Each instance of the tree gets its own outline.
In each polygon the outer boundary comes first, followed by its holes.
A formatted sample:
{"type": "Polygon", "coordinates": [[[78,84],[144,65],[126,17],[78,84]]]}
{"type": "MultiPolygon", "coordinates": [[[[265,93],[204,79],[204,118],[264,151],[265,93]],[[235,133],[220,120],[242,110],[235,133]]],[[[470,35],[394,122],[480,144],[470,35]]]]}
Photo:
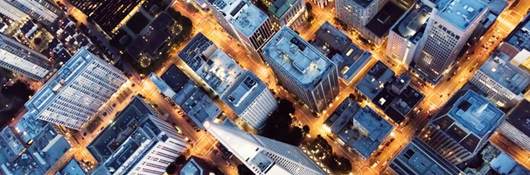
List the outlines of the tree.
{"type": "Polygon", "coordinates": [[[243,164],[241,164],[237,166],[238,172],[239,175],[253,175],[253,172],[249,169],[243,164]]]}
{"type": "Polygon", "coordinates": [[[346,158],[341,156],[334,155],[331,157],[331,161],[332,160],[328,166],[332,171],[338,174],[346,174],[352,171],[352,166],[350,160],[346,158]]]}

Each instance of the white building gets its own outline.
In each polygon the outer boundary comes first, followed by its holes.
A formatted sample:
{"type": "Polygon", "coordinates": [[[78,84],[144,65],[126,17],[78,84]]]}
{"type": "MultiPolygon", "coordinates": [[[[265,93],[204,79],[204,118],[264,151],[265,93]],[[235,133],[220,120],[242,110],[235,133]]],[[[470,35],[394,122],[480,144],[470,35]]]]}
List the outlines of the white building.
{"type": "Polygon", "coordinates": [[[82,48],[69,60],[63,66],[40,90],[35,93],[35,94],[25,105],[30,114],[36,116],[36,118],[73,129],[80,129],[98,110],[119,88],[123,84],[127,81],[127,77],[119,70],[110,64],[104,61],[97,56],[89,52],[86,48],[82,48]]]}
{"type": "Polygon", "coordinates": [[[205,123],[205,127],[209,133],[213,135],[217,140],[255,174],[260,175],[321,175],[325,174],[314,162],[297,147],[284,143],[280,142],[264,137],[249,134],[231,126],[225,126],[209,122],[205,123]]]}
{"type": "Polygon", "coordinates": [[[343,22],[350,27],[353,27],[359,29],[365,26],[377,13],[385,4],[389,0],[336,0],[335,5],[337,17],[339,20],[343,22]]]}
{"type": "Polygon", "coordinates": [[[58,17],[59,10],[57,7],[47,0],[0,0],[0,13],[10,18],[15,21],[21,21],[27,19],[28,17],[36,20],[45,24],[50,24],[54,22],[58,17]]]}
{"type": "Polygon", "coordinates": [[[484,2],[480,1],[458,0],[452,0],[444,7],[440,7],[439,11],[434,11],[427,25],[426,32],[426,36],[421,39],[419,48],[421,50],[414,60],[415,64],[415,70],[422,78],[431,83],[437,83],[451,66],[454,62],[467,41],[482,20],[485,18],[488,11],[487,6],[484,2]]]}
{"type": "Polygon", "coordinates": [[[258,51],[267,41],[279,29],[279,25],[275,23],[275,21],[268,17],[266,13],[261,10],[249,1],[245,0],[210,0],[210,9],[212,9],[218,21],[223,28],[234,37],[244,44],[247,49],[257,56],[259,56],[258,51]]]}
{"type": "Polygon", "coordinates": [[[249,71],[245,71],[242,75],[239,76],[237,80],[226,92],[222,97],[222,100],[229,106],[233,109],[235,113],[239,116],[248,124],[254,128],[262,128],[267,120],[269,115],[277,108],[277,103],[275,98],[273,94],[268,90],[266,85],[257,77],[249,71]]]}
{"type": "Polygon", "coordinates": [[[413,58],[417,51],[419,41],[424,35],[426,25],[433,9],[427,5],[418,2],[411,7],[390,30],[389,32],[386,49],[386,56],[397,61],[398,62],[407,67],[409,67],[410,63],[412,62],[413,58]]]}
{"type": "Polygon", "coordinates": [[[267,44],[263,48],[261,52],[265,60],[272,68],[281,84],[290,92],[294,94],[312,110],[315,112],[320,112],[326,108],[334,99],[338,93],[339,89],[338,80],[338,71],[336,65],[311,44],[304,40],[296,33],[287,27],[283,27],[277,34],[273,36],[267,44]]]}
{"type": "Polygon", "coordinates": [[[2,67],[12,71],[23,75],[36,80],[41,80],[45,78],[51,70],[51,64],[49,60],[43,55],[2,34],[0,34],[0,67],[2,67]]]}
{"type": "Polygon", "coordinates": [[[103,131],[89,146],[89,149],[95,157],[100,162],[97,168],[91,173],[94,175],[103,175],[110,174],[114,175],[135,174],[165,174],[167,166],[172,162],[186,150],[188,145],[184,136],[178,133],[172,125],[158,117],[158,112],[148,104],[141,98],[135,97],[131,103],[127,107],[108,128],[103,131]]]}
{"type": "Polygon", "coordinates": [[[276,109],[277,105],[275,98],[265,84],[251,72],[242,68],[228,55],[219,48],[211,41],[202,34],[198,33],[178,55],[188,66],[195,74],[190,77],[199,77],[197,81],[205,85],[217,95],[241,118],[248,124],[254,128],[258,129],[262,127],[269,115],[276,109]]]}

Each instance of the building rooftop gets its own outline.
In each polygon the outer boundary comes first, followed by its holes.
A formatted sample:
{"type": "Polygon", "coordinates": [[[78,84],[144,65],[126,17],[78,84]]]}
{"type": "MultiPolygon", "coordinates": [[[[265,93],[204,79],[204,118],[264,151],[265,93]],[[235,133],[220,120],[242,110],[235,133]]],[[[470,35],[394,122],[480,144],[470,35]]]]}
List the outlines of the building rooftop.
{"type": "Polygon", "coordinates": [[[393,79],[394,75],[394,72],[385,65],[382,62],[378,61],[359,82],[356,86],[356,87],[359,91],[370,99],[374,99],[383,89],[385,84],[393,79]]]}
{"type": "Polygon", "coordinates": [[[378,0],[351,0],[354,2],[364,8],[368,7],[369,5],[376,1],[380,1],[378,0]]]}
{"type": "Polygon", "coordinates": [[[469,89],[463,96],[459,97],[456,101],[452,106],[448,114],[452,118],[459,124],[479,137],[483,137],[494,130],[499,124],[503,118],[504,113],[494,105],[490,103],[487,99],[473,91],[469,89]]]}
{"type": "Polygon", "coordinates": [[[210,163],[205,160],[198,157],[192,156],[191,156],[179,171],[180,175],[204,175],[219,174],[223,174],[216,167],[211,165],[210,163]]]}
{"type": "Polygon", "coordinates": [[[78,161],[74,159],[73,159],[69,161],[62,169],[58,171],[55,175],[86,175],[85,171],[84,170],[80,165],[78,161]]]}
{"type": "Polygon", "coordinates": [[[236,82],[227,90],[225,94],[222,98],[224,102],[225,102],[234,110],[236,114],[240,114],[252,103],[253,103],[257,96],[261,94],[265,88],[267,88],[265,84],[257,77],[252,73],[248,71],[244,71],[244,73],[238,77],[236,82]]]}
{"type": "Polygon", "coordinates": [[[521,50],[523,49],[530,50],[530,15],[526,17],[524,21],[520,23],[518,27],[511,33],[506,42],[507,42],[512,45],[521,50]]]}
{"type": "Polygon", "coordinates": [[[180,70],[175,65],[171,65],[167,71],[162,74],[161,78],[154,74],[150,74],[149,78],[157,87],[160,92],[169,98],[185,112],[198,127],[202,128],[204,121],[212,119],[216,117],[221,113],[220,109],[209,96],[180,70]]]}
{"type": "Polygon", "coordinates": [[[500,52],[496,52],[481,66],[480,71],[482,72],[499,84],[508,89],[515,94],[521,94],[527,88],[530,83],[530,73],[510,63],[509,56],[500,52]]]}
{"type": "Polygon", "coordinates": [[[371,59],[371,54],[357,47],[348,36],[328,22],[326,22],[317,30],[316,37],[311,43],[336,64],[341,75],[340,77],[349,82],[360,70],[367,61],[371,59]]]}
{"type": "Polygon", "coordinates": [[[330,126],[332,133],[336,134],[342,144],[352,148],[362,155],[364,158],[368,158],[376,150],[393,128],[393,126],[376,113],[369,107],[361,107],[351,98],[346,98],[326,122],[326,125],[330,126]]]}
{"type": "Polygon", "coordinates": [[[277,18],[279,18],[283,17],[290,8],[295,5],[295,3],[299,0],[274,0],[270,6],[268,6],[268,11],[272,14],[277,18]]]}
{"type": "Polygon", "coordinates": [[[252,35],[263,23],[265,23],[268,18],[267,14],[253,4],[245,0],[208,0],[223,13],[229,22],[245,35],[248,37],[252,35]]]}
{"type": "Polygon", "coordinates": [[[8,162],[2,162],[0,166],[0,173],[7,174],[45,174],[51,166],[57,162],[70,148],[71,146],[65,138],[57,132],[51,124],[47,124],[43,129],[41,133],[37,135],[31,145],[26,148],[15,160],[8,162]]]}
{"type": "Polygon", "coordinates": [[[390,167],[399,174],[416,175],[432,174],[441,175],[450,175],[457,174],[460,172],[457,167],[454,166],[443,158],[437,154],[427,145],[418,139],[414,138],[411,143],[407,145],[393,161],[391,162],[390,167]]]}
{"type": "Polygon", "coordinates": [[[530,136],[530,102],[527,100],[523,100],[523,101],[513,108],[511,112],[507,115],[506,120],[506,121],[519,130],[525,134],[525,135],[530,136]]]}
{"type": "Polygon", "coordinates": [[[20,141],[17,137],[17,136],[14,132],[10,127],[6,126],[0,132],[0,162],[10,162],[16,159],[25,149],[25,144],[20,141]]]}
{"type": "Polygon", "coordinates": [[[487,8],[487,5],[482,1],[457,0],[452,0],[446,7],[439,11],[438,15],[447,21],[463,30],[467,28],[469,24],[476,20],[479,16],[481,12],[487,8]]]}
{"type": "Polygon", "coordinates": [[[335,65],[317,49],[304,40],[295,32],[287,27],[284,27],[275,34],[263,48],[262,52],[265,58],[269,60],[269,64],[276,64],[290,77],[299,84],[306,86],[312,86],[320,81],[323,74],[334,68],[335,65]]]}
{"type": "Polygon", "coordinates": [[[109,143],[108,147],[112,147],[112,151],[109,157],[101,160],[97,168],[95,169],[93,174],[112,174],[116,172],[126,173],[130,171],[130,169],[136,166],[143,156],[149,152],[151,148],[156,146],[157,142],[168,138],[167,134],[160,134],[164,132],[160,127],[168,127],[155,122],[157,116],[147,115],[143,119],[131,125],[124,125],[120,126],[128,129],[118,133],[116,140],[121,139],[120,142],[109,143]]]}
{"type": "Polygon", "coordinates": [[[367,23],[366,28],[378,37],[380,38],[386,35],[390,29],[398,20],[405,12],[405,9],[403,9],[399,6],[395,4],[392,2],[387,2],[383,7],[371,20],[367,23]]]}
{"type": "Polygon", "coordinates": [[[151,115],[156,115],[156,111],[150,106],[140,97],[134,97],[124,110],[117,115],[115,120],[106,128],[89,144],[88,149],[94,157],[98,162],[102,162],[106,160],[114,154],[119,149],[122,144],[126,142],[129,137],[134,134],[134,133],[139,126],[141,122],[146,118],[151,115]]]}
{"type": "Polygon", "coordinates": [[[406,38],[413,43],[417,43],[422,36],[426,26],[428,20],[432,12],[432,8],[427,5],[420,3],[415,3],[410,10],[406,12],[403,16],[394,26],[392,30],[401,36],[401,37],[406,38]]]}
{"type": "Polygon", "coordinates": [[[200,33],[195,36],[179,54],[179,55],[189,67],[209,85],[217,94],[222,95],[234,83],[244,70],[229,56],[219,48],[210,40],[200,33]]]}

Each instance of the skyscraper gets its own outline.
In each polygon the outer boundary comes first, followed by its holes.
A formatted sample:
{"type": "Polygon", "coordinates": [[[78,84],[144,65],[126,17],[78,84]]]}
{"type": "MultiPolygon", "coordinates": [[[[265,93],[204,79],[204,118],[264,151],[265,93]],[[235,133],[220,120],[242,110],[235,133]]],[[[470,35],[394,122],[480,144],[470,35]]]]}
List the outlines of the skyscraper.
{"type": "Polygon", "coordinates": [[[265,60],[272,68],[280,82],[288,91],[294,94],[312,110],[315,112],[320,112],[326,108],[328,104],[332,102],[339,91],[338,78],[338,73],[336,65],[319,51],[319,50],[304,40],[296,33],[287,27],[283,27],[277,34],[273,36],[267,44],[263,48],[261,52],[265,60]]]}
{"type": "Polygon", "coordinates": [[[456,0],[452,0],[444,7],[440,7],[439,11],[434,11],[427,25],[425,36],[420,42],[420,51],[414,60],[416,72],[425,80],[434,84],[438,82],[442,77],[445,71],[449,69],[456,59],[467,41],[479,24],[485,17],[488,10],[487,5],[480,1],[456,0]]]}
{"type": "Polygon", "coordinates": [[[430,121],[428,125],[421,130],[420,137],[425,143],[431,147],[440,155],[450,162],[456,165],[468,160],[478,153],[481,149],[488,141],[488,139],[495,129],[499,126],[503,119],[504,113],[492,104],[485,98],[470,89],[466,91],[457,93],[454,98],[450,100],[447,104],[434,119],[430,121]]]}
{"type": "Polygon", "coordinates": [[[101,0],[97,1],[75,0],[69,0],[70,3],[88,16],[88,18],[96,23],[108,36],[113,37],[121,27],[130,27],[127,34],[139,33],[139,31],[135,31],[142,23],[146,23],[145,20],[151,20],[154,16],[153,12],[157,12],[163,10],[166,5],[170,3],[170,0],[101,0]],[[133,25],[126,26],[127,22],[134,18],[141,19],[139,23],[133,24],[137,26],[132,27],[133,25]],[[145,10],[144,6],[151,7],[145,10]],[[141,14],[136,15],[138,11],[141,14]]]}
{"type": "Polygon", "coordinates": [[[177,133],[172,125],[158,118],[158,112],[148,104],[141,97],[134,97],[132,102],[119,115],[115,121],[100,134],[88,147],[89,150],[100,163],[93,173],[95,175],[113,174],[117,175],[126,174],[163,174],[170,163],[174,161],[180,154],[185,151],[188,145],[183,135],[177,133]]]}
{"type": "Polygon", "coordinates": [[[53,4],[47,0],[0,0],[0,13],[10,18],[15,21],[19,21],[23,20],[28,17],[43,23],[44,24],[51,24],[57,19],[59,15],[60,9],[53,4]]]}
{"type": "Polygon", "coordinates": [[[201,33],[198,33],[178,55],[200,79],[199,81],[205,84],[214,92],[241,118],[248,124],[254,128],[261,128],[270,114],[275,110],[277,106],[276,101],[273,95],[264,83],[253,73],[240,67],[235,61],[201,33]]]}
{"type": "Polygon", "coordinates": [[[30,115],[36,116],[36,118],[73,129],[80,129],[117,90],[120,86],[126,82],[127,78],[122,72],[110,64],[104,61],[97,56],[89,52],[86,48],[82,48],[69,60],[63,66],[38,92],[24,105],[30,115]]]}
{"type": "Polygon", "coordinates": [[[23,45],[9,37],[2,34],[0,34],[0,56],[0,67],[2,67],[36,80],[41,80],[45,78],[52,69],[50,61],[43,55],[23,45]]]}
{"type": "Polygon", "coordinates": [[[266,13],[261,10],[249,1],[245,0],[209,0],[210,7],[213,11],[218,21],[223,28],[234,37],[244,44],[247,49],[257,56],[259,56],[258,51],[279,28],[279,25],[275,21],[268,17],[266,13]]]}
{"type": "Polygon", "coordinates": [[[366,25],[377,13],[384,5],[388,0],[336,0],[335,5],[337,17],[339,20],[343,22],[350,27],[353,27],[359,29],[366,25]]]}
{"type": "Polygon", "coordinates": [[[427,22],[430,16],[433,9],[429,6],[420,2],[414,4],[391,29],[388,36],[388,43],[386,47],[386,56],[397,61],[408,68],[418,50],[418,45],[420,40],[424,35],[427,22]]]}
{"type": "Polygon", "coordinates": [[[254,173],[258,175],[266,175],[289,174],[295,175],[299,174],[310,175],[321,175],[325,174],[314,162],[297,147],[260,136],[252,135],[235,128],[229,126],[225,126],[209,122],[204,124],[208,132],[212,134],[217,140],[254,173]]]}

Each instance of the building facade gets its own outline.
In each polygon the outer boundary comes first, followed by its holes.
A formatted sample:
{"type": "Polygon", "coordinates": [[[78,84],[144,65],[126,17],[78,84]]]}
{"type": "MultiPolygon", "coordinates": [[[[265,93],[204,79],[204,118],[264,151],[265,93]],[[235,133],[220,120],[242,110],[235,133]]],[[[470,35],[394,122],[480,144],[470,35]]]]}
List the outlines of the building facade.
{"type": "Polygon", "coordinates": [[[426,25],[433,9],[427,5],[418,2],[411,7],[391,29],[389,32],[386,49],[386,56],[400,63],[408,68],[412,61],[418,50],[418,46],[419,40],[423,37],[425,30],[426,25]]]}
{"type": "Polygon", "coordinates": [[[25,104],[29,114],[36,116],[36,118],[62,126],[79,130],[86,122],[90,120],[102,105],[109,100],[112,95],[127,81],[127,77],[118,69],[91,53],[86,48],[82,48],[67,62],[57,72],[38,92],[25,104]]]}
{"type": "Polygon", "coordinates": [[[187,149],[188,144],[183,135],[177,133],[176,129],[170,124],[162,120],[158,116],[158,112],[148,104],[141,97],[134,97],[133,101],[120,113],[115,122],[104,130],[89,146],[88,149],[94,156],[99,163],[98,167],[92,172],[93,175],[112,174],[163,174],[168,166],[172,162],[187,149]],[[113,145],[112,147],[107,145],[113,145]]]}
{"type": "Polygon", "coordinates": [[[420,51],[414,60],[415,64],[415,71],[425,80],[435,85],[451,67],[459,55],[465,44],[479,24],[485,18],[488,11],[487,5],[480,1],[453,0],[438,10],[434,10],[427,25],[425,36],[420,42],[420,51]]]}
{"type": "Polygon", "coordinates": [[[420,135],[422,140],[440,155],[453,164],[456,165],[466,161],[475,156],[488,141],[490,136],[503,120],[504,113],[484,97],[471,90],[460,92],[451,100],[447,104],[435,118],[428,123],[427,127],[423,128],[420,135]]]}
{"type": "Polygon", "coordinates": [[[208,132],[212,134],[217,140],[255,174],[260,175],[294,174],[315,175],[323,175],[325,174],[308,156],[304,154],[300,148],[264,137],[249,134],[237,128],[208,122],[205,126],[208,132]]]}
{"type": "Polygon", "coordinates": [[[44,24],[50,24],[54,22],[59,17],[60,9],[51,2],[47,0],[0,0],[0,13],[10,18],[15,21],[21,21],[27,19],[28,17],[40,22],[44,24]]]}
{"type": "Polygon", "coordinates": [[[474,85],[483,92],[487,94],[487,97],[501,107],[512,107],[523,100],[524,92],[530,83],[530,73],[510,63],[509,56],[501,52],[496,52],[491,55],[489,59],[483,64],[470,81],[474,85]]]}
{"type": "Polygon", "coordinates": [[[258,51],[274,34],[279,28],[279,24],[265,13],[249,1],[245,0],[209,0],[210,9],[212,9],[218,21],[223,28],[234,37],[244,44],[247,49],[257,56],[259,56],[258,51]]]}
{"type": "Polygon", "coordinates": [[[36,80],[41,80],[45,79],[50,72],[52,68],[51,62],[43,55],[25,46],[11,38],[0,33],[0,55],[2,55],[0,58],[0,67],[10,70],[14,72],[36,80]]]}
{"type": "Polygon", "coordinates": [[[353,27],[357,29],[363,28],[377,13],[385,4],[389,0],[336,0],[335,2],[336,14],[338,19],[350,27],[353,27]]]}
{"type": "Polygon", "coordinates": [[[296,33],[287,27],[283,27],[264,47],[261,52],[265,60],[275,73],[280,83],[290,92],[294,94],[314,112],[320,112],[326,108],[334,99],[338,93],[339,89],[338,80],[338,73],[336,65],[319,51],[319,50],[304,40],[296,33]]]}
{"type": "Polygon", "coordinates": [[[281,26],[288,26],[295,27],[300,26],[307,21],[307,14],[305,2],[304,0],[277,0],[272,2],[272,3],[268,8],[269,13],[276,19],[281,26]]]}

